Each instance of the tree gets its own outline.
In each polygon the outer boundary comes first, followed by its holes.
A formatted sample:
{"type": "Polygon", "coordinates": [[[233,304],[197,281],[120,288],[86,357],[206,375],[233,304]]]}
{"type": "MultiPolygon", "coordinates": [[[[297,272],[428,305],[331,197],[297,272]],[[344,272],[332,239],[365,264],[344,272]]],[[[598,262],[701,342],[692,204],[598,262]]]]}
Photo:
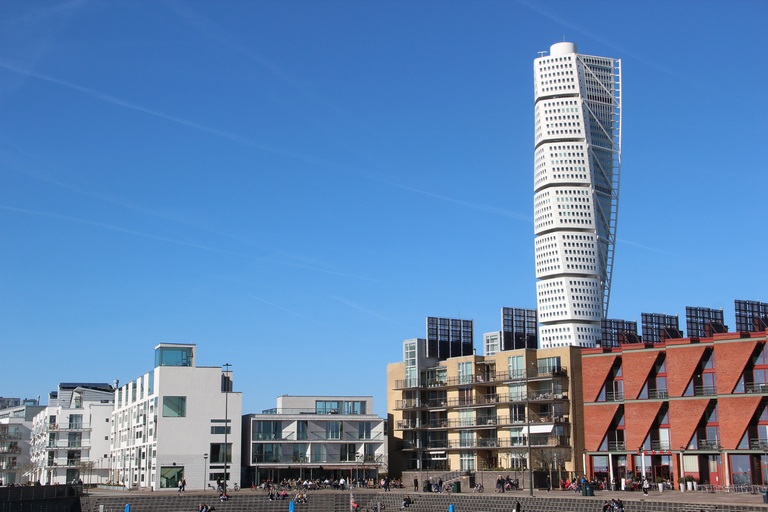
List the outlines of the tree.
{"type": "MultiPolygon", "coordinates": [[[[533,458],[540,464],[545,467],[550,475],[551,480],[553,467],[557,467],[559,472],[561,465],[571,459],[572,452],[571,448],[537,448],[532,453],[533,458]]],[[[561,474],[559,474],[559,482],[561,479],[561,474]]]]}

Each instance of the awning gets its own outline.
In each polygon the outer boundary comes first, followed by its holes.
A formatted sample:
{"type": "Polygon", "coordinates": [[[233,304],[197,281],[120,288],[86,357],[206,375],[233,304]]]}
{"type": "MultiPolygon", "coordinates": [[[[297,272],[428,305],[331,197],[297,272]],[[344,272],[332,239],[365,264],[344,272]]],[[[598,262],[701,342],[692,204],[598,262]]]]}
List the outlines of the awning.
{"type": "MultiPolygon", "coordinates": [[[[549,424],[551,425],[534,425],[530,426],[530,433],[533,434],[551,433],[555,425],[549,424]]],[[[521,430],[521,434],[528,434],[528,426],[523,426],[521,430]]],[[[519,428],[518,426],[514,428],[519,428]]]]}

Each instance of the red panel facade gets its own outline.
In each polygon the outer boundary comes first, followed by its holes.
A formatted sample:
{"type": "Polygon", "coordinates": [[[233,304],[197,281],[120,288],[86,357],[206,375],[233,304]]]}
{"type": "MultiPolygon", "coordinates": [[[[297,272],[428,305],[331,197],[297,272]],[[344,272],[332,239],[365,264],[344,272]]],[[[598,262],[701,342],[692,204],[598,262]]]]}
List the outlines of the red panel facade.
{"type": "Polygon", "coordinates": [[[585,431],[585,449],[589,451],[595,451],[599,450],[601,444],[619,407],[619,403],[607,403],[609,404],[591,405],[584,405],[585,431]]]}
{"type": "Polygon", "coordinates": [[[667,349],[667,370],[668,376],[669,396],[682,396],[696,369],[704,352],[706,346],[696,345],[676,345],[667,349]]]}
{"type": "Polygon", "coordinates": [[[596,401],[604,383],[618,355],[614,353],[608,353],[593,357],[582,357],[582,376],[583,396],[584,402],[592,402],[596,401]]]}
{"type": "Polygon", "coordinates": [[[625,432],[626,446],[629,450],[641,447],[648,434],[653,423],[657,416],[662,405],[662,401],[645,401],[641,402],[626,403],[624,408],[625,414],[625,432]]]}
{"type": "Polygon", "coordinates": [[[730,450],[736,450],[761,401],[761,396],[748,395],[750,396],[730,397],[722,397],[718,398],[719,429],[721,438],[720,443],[723,449],[730,450]]]}
{"type": "Polygon", "coordinates": [[[736,385],[752,355],[757,345],[757,340],[748,340],[744,341],[721,343],[715,344],[714,350],[717,373],[717,386],[720,394],[729,394],[733,392],[736,385]]]}
{"type": "Polygon", "coordinates": [[[690,441],[703,414],[711,400],[704,398],[693,398],[686,400],[669,400],[671,448],[677,449],[682,446],[687,446],[690,441]]]}
{"type": "Polygon", "coordinates": [[[633,351],[625,350],[622,357],[622,369],[624,384],[624,398],[627,400],[636,399],[640,393],[650,373],[654,366],[658,355],[663,351],[657,349],[648,351],[644,350],[640,351],[633,351]]]}

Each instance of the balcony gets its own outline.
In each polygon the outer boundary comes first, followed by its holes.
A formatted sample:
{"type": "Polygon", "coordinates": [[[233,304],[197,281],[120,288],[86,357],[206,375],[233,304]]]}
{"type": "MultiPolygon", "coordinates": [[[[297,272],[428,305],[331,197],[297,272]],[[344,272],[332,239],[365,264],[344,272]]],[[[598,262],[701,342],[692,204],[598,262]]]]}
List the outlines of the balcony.
{"type": "Polygon", "coordinates": [[[618,401],[623,401],[624,399],[623,391],[607,391],[605,394],[605,400],[609,402],[618,401]]]}
{"type": "Polygon", "coordinates": [[[612,452],[619,451],[626,451],[626,443],[622,441],[610,441],[608,444],[608,450],[612,452]]]}
{"type": "Polygon", "coordinates": [[[668,391],[667,389],[657,389],[655,390],[649,390],[648,393],[648,398],[651,399],[667,399],[669,398],[668,391]]]}
{"type": "Polygon", "coordinates": [[[531,369],[531,373],[529,376],[529,380],[541,380],[553,378],[557,377],[560,378],[564,378],[568,375],[566,366],[551,366],[549,367],[543,367],[541,368],[535,367],[531,369]]]}
{"type": "Polygon", "coordinates": [[[718,439],[700,439],[698,442],[698,448],[701,450],[720,450],[721,448],[718,439]]]}
{"type": "Polygon", "coordinates": [[[551,392],[533,392],[529,394],[529,401],[542,401],[563,400],[568,400],[567,392],[560,390],[556,390],[551,392]]]}
{"type": "Polygon", "coordinates": [[[749,443],[750,449],[755,450],[759,450],[768,451],[768,440],[762,439],[750,439],[749,443]]]}
{"type": "Polygon", "coordinates": [[[745,393],[768,393],[768,384],[764,383],[750,383],[745,385],[745,393]]]}
{"type": "Polygon", "coordinates": [[[652,440],[651,443],[651,449],[655,451],[667,451],[671,449],[669,441],[652,440]]]}
{"type": "Polygon", "coordinates": [[[713,396],[717,395],[717,391],[715,386],[695,386],[694,391],[694,396],[713,396]]]}
{"type": "Polygon", "coordinates": [[[19,440],[22,438],[21,433],[6,433],[0,432],[0,440],[19,440]]]}

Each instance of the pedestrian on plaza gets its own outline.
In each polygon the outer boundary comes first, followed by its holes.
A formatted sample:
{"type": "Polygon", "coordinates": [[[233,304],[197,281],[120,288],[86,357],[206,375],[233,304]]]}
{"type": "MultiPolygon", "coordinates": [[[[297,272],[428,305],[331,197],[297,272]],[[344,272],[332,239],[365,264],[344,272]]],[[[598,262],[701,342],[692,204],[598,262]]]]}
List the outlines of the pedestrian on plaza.
{"type": "Polygon", "coordinates": [[[513,512],[522,512],[522,508],[520,503],[517,499],[514,506],[513,512]]]}
{"type": "Polygon", "coordinates": [[[644,495],[647,496],[649,491],[650,485],[647,479],[647,478],[644,477],[642,485],[642,490],[644,495]]]}
{"type": "Polygon", "coordinates": [[[418,492],[418,483],[419,485],[418,477],[414,477],[414,492],[418,492]]]}
{"type": "Polygon", "coordinates": [[[547,474],[546,481],[547,488],[547,492],[550,492],[551,490],[552,485],[551,484],[551,478],[549,474],[547,474]]]}

